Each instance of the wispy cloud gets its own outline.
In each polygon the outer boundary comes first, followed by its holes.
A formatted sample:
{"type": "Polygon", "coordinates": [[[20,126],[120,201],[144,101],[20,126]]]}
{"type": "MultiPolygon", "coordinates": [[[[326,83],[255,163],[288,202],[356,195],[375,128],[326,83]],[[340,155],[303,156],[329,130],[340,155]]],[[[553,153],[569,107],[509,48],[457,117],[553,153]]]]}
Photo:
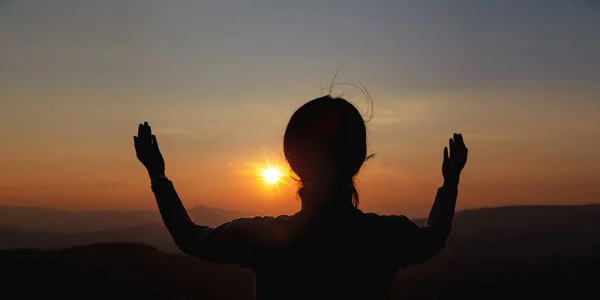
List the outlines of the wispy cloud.
{"type": "Polygon", "coordinates": [[[487,141],[487,142],[502,141],[510,140],[515,138],[515,136],[511,135],[501,135],[497,134],[481,133],[476,133],[462,132],[463,136],[468,137],[468,140],[487,141]]]}
{"type": "Polygon", "coordinates": [[[198,134],[185,129],[177,128],[160,128],[153,131],[156,135],[169,136],[174,136],[191,140],[205,140],[207,137],[203,135],[198,134]]]}
{"type": "Polygon", "coordinates": [[[383,125],[390,125],[398,123],[409,122],[416,122],[423,121],[423,119],[413,117],[403,116],[399,114],[394,110],[386,108],[377,109],[373,117],[369,122],[370,124],[383,125]]]}

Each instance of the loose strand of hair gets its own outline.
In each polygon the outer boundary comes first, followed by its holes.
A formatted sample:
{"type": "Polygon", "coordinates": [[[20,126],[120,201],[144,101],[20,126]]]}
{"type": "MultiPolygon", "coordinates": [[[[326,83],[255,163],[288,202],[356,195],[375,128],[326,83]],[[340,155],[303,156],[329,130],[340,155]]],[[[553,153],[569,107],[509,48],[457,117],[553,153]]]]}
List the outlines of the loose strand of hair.
{"type": "Polygon", "coordinates": [[[362,87],[361,90],[365,96],[367,101],[368,101],[369,105],[367,109],[367,113],[369,113],[370,110],[370,116],[368,120],[365,120],[367,123],[371,121],[373,117],[374,113],[374,104],[373,99],[365,86],[360,80],[358,77],[356,79],[361,87],[362,87]]]}
{"type": "Polygon", "coordinates": [[[343,65],[338,68],[338,69],[335,73],[332,80],[331,85],[329,87],[329,95],[331,96],[332,91],[334,86],[336,85],[335,82],[336,79],[339,73],[342,69],[345,66],[343,65]]]}

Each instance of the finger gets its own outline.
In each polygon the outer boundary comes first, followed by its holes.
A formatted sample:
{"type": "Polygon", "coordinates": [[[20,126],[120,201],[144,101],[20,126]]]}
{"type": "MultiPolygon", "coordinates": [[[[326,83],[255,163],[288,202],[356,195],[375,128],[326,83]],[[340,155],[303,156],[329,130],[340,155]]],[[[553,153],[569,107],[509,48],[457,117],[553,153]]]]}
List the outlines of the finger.
{"type": "Polygon", "coordinates": [[[462,147],[466,148],[465,145],[463,137],[461,133],[458,134],[458,139],[461,146],[462,147]]]}
{"type": "Polygon", "coordinates": [[[459,139],[458,133],[454,133],[453,136],[453,143],[454,149],[458,149],[456,148],[460,147],[460,137],[459,139]]]}
{"type": "Polygon", "coordinates": [[[144,122],[143,127],[143,134],[144,134],[142,139],[143,141],[148,143],[151,144],[151,131],[150,127],[147,122],[144,122]]]}
{"type": "Polygon", "coordinates": [[[139,131],[138,138],[140,142],[149,142],[149,138],[147,128],[147,123],[141,123],[139,126],[139,131]]]}
{"type": "Polygon", "coordinates": [[[152,141],[153,145],[157,151],[160,151],[158,145],[157,140],[155,135],[152,135],[152,141]]]}
{"type": "Polygon", "coordinates": [[[134,144],[135,149],[137,150],[138,147],[137,138],[136,136],[133,136],[134,144]]]}
{"type": "Polygon", "coordinates": [[[466,156],[468,152],[468,148],[466,146],[464,142],[464,140],[462,136],[462,134],[459,134],[460,139],[461,143],[460,141],[461,152],[462,151],[464,156],[466,156]]]}
{"type": "Polygon", "coordinates": [[[445,147],[444,150],[444,161],[445,161],[449,159],[449,156],[448,149],[449,151],[448,147],[445,147]]]}
{"type": "Polygon", "coordinates": [[[454,141],[451,137],[449,140],[449,154],[451,157],[454,153],[454,141]]]}
{"type": "Polygon", "coordinates": [[[143,125],[140,123],[138,127],[138,137],[143,136],[144,128],[143,130],[143,125]]]}

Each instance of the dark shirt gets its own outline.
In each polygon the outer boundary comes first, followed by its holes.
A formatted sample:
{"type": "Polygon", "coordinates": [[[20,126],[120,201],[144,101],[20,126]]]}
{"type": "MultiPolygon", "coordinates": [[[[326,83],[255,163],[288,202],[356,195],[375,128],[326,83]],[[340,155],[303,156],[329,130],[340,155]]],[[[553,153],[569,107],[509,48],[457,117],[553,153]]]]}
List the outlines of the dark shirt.
{"type": "Polygon", "coordinates": [[[217,264],[233,264],[253,269],[255,276],[255,297],[260,300],[271,299],[385,299],[389,288],[399,269],[426,261],[436,255],[444,246],[451,228],[458,191],[456,187],[442,187],[438,189],[436,199],[426,224],[421,228],[404,216],[393,215],[387,216],[365,213],[353,207],[315,214],[302,211],[290,216],[242,218],[229,222],[215,228],[196,224],[190,219],[170,180],[162,179],[154,182],[152,186],[163,220],[178,247],[186,254],[217,264]]]}

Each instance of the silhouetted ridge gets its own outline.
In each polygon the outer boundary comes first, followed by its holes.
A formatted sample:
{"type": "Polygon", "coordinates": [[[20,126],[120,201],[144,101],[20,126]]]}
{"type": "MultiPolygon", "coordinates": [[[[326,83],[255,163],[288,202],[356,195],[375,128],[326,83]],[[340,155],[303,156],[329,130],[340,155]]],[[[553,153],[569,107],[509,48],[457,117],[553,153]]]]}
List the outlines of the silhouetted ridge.
{"type": "Polygon", "coordinates": [[[42,251],[29,249],[0,251],[0,263],[3,267],[0,271],[0,281],[4,285],[0,295],[6,295],[2,299],[58,296],[75,299],[202,299],[233,298],[248,299],[252,294],[252,286],[249,273],[232,268],[218,268],[214,265],[206,263],[181,255],[168,255],[151,246],[131,243],[117,243],[113,244],[96,244],[59,250],[42,251]],[[228,282],[236,286],[236,289],[228,289],[220,282],[228,282]]]}
{"type": "MultiPolygon", "coordinates": [[[[95,210],[75,211],[60,209],[36,207],[0,206],[0,227],[19,227],[27,230],[62,233],[93,232],[142,226],[149,224],[163,224],[160,216],[156,210],[95,210]]],[[[199,205],[189,209],[190,217],[203,220],[210,226],[217,226],[233,219],[245,216],[251,216],[255,214],[199,205]]]]}
{"type": "Polygon", "coordinates": [[[461,211],[456,213],[455,220],[453,227],[453,235],[469,235],[476,236],[488,234],[539,234],[543,233],[554,234],[571,232],[575,231],[581,233],[600,233],[600,226],[594,226],[591,224],[598,224],[600,215],[600,204],[589,204],[591,205],[563,206],[552,206],[548,205],[532,206],[510,206],[474,209],[461,211]],[[585,224],[589,224],[589,226],[581,226],[585,224]]]}

